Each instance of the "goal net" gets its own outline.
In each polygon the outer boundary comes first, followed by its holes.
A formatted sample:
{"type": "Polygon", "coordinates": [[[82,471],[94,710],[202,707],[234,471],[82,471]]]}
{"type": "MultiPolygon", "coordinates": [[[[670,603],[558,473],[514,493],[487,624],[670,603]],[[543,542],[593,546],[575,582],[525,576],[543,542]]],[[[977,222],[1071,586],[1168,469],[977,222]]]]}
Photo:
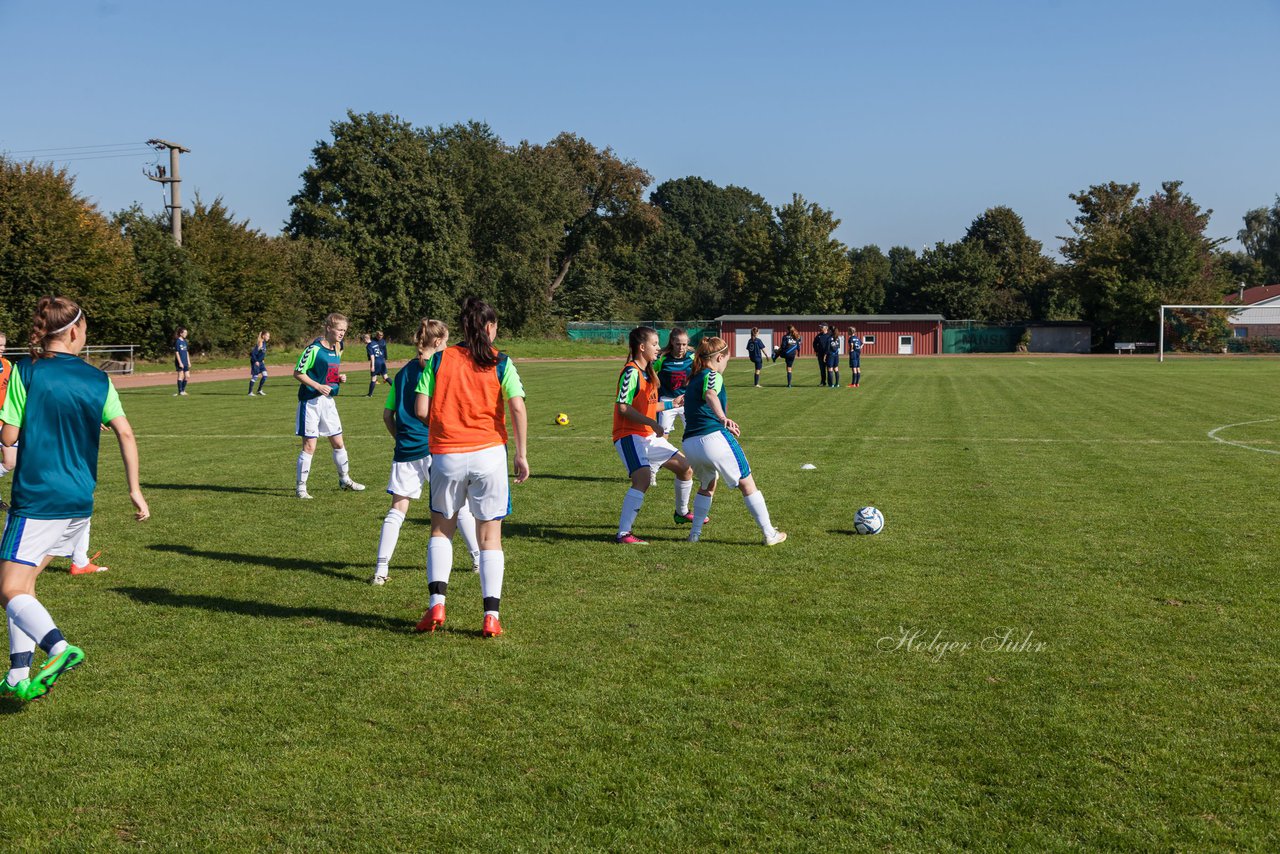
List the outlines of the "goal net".
{"type": "Polygon", "coordinates": [[[1166,355],[1244,353],[1280,353],[1280,305],[1161,305],[1158,347],[1159,358],[1162,362],[1166,355]]]}

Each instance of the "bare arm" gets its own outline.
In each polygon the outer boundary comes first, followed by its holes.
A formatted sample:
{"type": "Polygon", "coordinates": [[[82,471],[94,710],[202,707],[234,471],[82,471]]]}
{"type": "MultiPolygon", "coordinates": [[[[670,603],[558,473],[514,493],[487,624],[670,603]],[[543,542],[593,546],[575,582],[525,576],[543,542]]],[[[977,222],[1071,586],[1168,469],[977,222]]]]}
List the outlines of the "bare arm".
{"type": "Polygon", "coordinates": [[[425,424],[428,424],[430,409],[430,395],[423,393],[419,393],[415,405],[415,414],[417,418],[425,424]]]}
{"type": "Polygon", "coordinates": [[[508,405],[512,418],[516,452],[515,467],[516,483],[522,483],[530,477],[530,471],[527,459],[527,415],[524,397],[513,397],[508,400],[508,405]]]}
{"type": "Polygon", "coordinates": [[[11,471],[16,465],[17,449],[13,445],[17,442],[19,434],[19,427],[15,425],[5,424],[0,431],[0,442],[3,446],[2,451],[2,459],[4,468],[11,471]]]}
{"type": "Polygon", "coordinates": [[[396,437],[396,420],[394,411],[384,408],[382,412],[383,422],[393,439],[396,437]]]}
{"type": "Polygon", "coordinates": [[[141,491],[139,476],[139,459],[135,437],[130,424],[126,417],[120,416],[109,421],[110,428],[115,432],[121,451],[130,498],[135,507],[135,519],[140,522],[150,517],[149,507],[141,491]]]}
{"type": "Polygon", "coordinates": [[[643,415],[640,411],[629,404],[623,403],[616,403],[617,411],[624,418],[635,423],[643,424],[653,428],[657,436],[662,438],[664,431],[660,423],[656,420],[643,415]]]}
{"type": "Polygon", "coordinates": [[[302,384],[311,388],[324,396],[331,396],[331,390],[329,386],[314,381],[303,372],[295,369],[293,373],[294,378],[302,384]]]}

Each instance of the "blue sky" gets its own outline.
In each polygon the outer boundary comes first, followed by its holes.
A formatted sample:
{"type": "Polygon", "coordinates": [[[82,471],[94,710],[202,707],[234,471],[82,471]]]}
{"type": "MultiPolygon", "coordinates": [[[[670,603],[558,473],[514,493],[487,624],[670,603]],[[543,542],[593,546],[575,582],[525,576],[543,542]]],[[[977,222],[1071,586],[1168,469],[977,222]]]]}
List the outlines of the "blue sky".
{"type": "MultiPolygon", "coordinates": [[[[519,3],[279,2],[104,2],[0,0],[0,154],[47,159],[97,153],[51,149],[136,143],[155,136],[191,147],[182,164],[184,199],[221,197],[237,215],[270,235],[279,232],[313,147],[349,109],[393,113],[420,127],[484,120],[505,140],[545,142],[566,129],[634,161],[660,181],[691,175],[748,188],[781,205],[798,192],[843,220],[837,236],[848,245],[921,246],[959,239],[973,218],[992,205],[1009,205],[1052,253],[1076,211],[1067,194],[1107,181],[1140,182],[1144,196],[1172,178],[1213,215],[1210,234],[1233,238],[1247,209],[1271,205],[1280,189],[1280,103],[1275,62],[1280,38],[1280,0],[1129,2],[776,2],[519,3]]],[[[150,212],[162,207],[160,187],[141,176],[154,156],[138,145],[101,151],[125,156],[67,161],[80,191],[109,213],[139,201],[150,212]]]]}

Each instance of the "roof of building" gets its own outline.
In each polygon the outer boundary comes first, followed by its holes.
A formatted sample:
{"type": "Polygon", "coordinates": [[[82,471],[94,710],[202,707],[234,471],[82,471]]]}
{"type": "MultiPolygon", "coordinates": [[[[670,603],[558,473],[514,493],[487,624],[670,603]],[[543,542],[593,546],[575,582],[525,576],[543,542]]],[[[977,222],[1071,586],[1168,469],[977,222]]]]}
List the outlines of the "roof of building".
{"type": "Polygon", "coordinates": [[[837,322],[853,321],[872,322],[941,322],[945,318],[939,314],[860,314],[856,315],[842,314],[807,315],[769,314],[755,314],[753,315],[722,315],[713,319],[724,322],[757,321],[822,322],[826,321],[837,322]]]}
{"type": "Polygon", "coordinates": [[[1272,284],[1252,287],[1243,290],[1243,299],[1241,293],[1234,293],[1224,298],[1224,304],[1230,304],[1239,303],[1249,305],[1269,300],[1280,296],[1280,284],[1272,284]]]}

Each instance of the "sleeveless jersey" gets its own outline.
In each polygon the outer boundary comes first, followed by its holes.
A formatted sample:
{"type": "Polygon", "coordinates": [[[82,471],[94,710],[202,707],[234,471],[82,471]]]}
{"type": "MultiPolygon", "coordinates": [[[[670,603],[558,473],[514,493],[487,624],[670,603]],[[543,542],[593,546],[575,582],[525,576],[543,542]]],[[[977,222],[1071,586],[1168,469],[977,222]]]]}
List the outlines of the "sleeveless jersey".
{"type": "Polygon", "coordinates": [[[653,428],[646,424],[638,423],[625,418],[618,412],[617,404],[628,404],[637,410],[646,417],[655,420],[659,405],[657,380],[651,370],[641,371],[634,361],[628,361],[619,375],[618,384],[618,391],[613,409],[613,442],[628,435],[647,436],[655,434],[653,428]]]}
{"type": "Polygon", "coordinates": [[[431,397],[429,420],[429,449],[431,454],[467,453],[505,445],[508,438],[505,422],[504,402],[514,397],[525,397],[524,389],[514,365],[506,355],[495,350],[498,360],[495,367],[483,368],[475,364],[466,346],[458,344],[436,353],[428,363],[417,384],[416,391],[431,397]]]}

